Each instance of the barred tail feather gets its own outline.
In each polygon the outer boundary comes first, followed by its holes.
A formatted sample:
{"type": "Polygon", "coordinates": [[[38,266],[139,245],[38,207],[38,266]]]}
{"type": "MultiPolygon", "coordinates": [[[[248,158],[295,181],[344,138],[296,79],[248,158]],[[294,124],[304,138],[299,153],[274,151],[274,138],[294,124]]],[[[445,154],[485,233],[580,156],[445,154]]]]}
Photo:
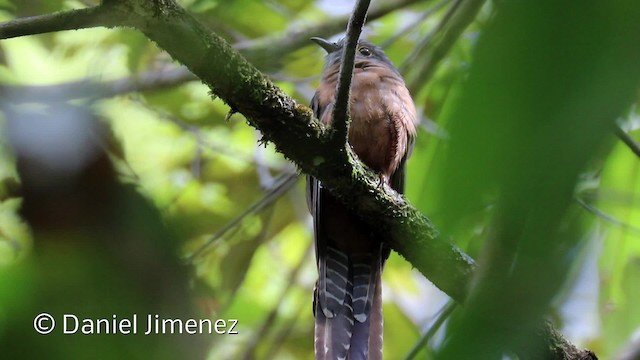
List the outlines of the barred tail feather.
{"type": "Polygon", "coordinates": [[[368,316],[364,322],[360,322],[356,321],[354,326],[353,333],[351,340],[351,346],[349,352],[348,360],[365,360],[369,359],[368,354],[369,356],[370,322],[371,318],[368,316]]]}
{"type": "Polygon", "coordinates": [[[376,273],[379,272],[380,262],[378,254],[374,255],[370,253],[362,253],[364,254],[352,255],[351,260],[352,265],[353,289],[353,302],[352,300],[354,316],[358,322],[363,323],[368,318],[370,311],[376,284],[375,279],[376,273]]]}
{"type": "Polygon", "coordinates": [[[351,360],[382,360],[383,347],[383,322],[382,309],[381,286],[381,271],[379,270],[374,273],[374,280],[372,284],[374,288],[371,292],[372,302],[364,322],[355,322],[348,359],[351,360]]]}
{"type": "Polygon", "coordinates": [[[349,280],[349,261],[347,255],[343,252],[331,246],[327,246],[325,258],[320,261],[320,273],[325,275],[319,277],[319,298],[322,309],[326,317],[331,318],[340,312],[343,307],[348,294],[352,289],[352,284],[349,280]]]}
{"type": "Polygon", "coordinates": [[[341,360],[352,359],[349,355],[354,327],[354,322],[350,296],[347,296],[340,312],[330,318],[326,316],[321,307],[317,298],[314,305],[315,309],[315,352],[317,360],[341,360]]]}
{"type": "Polygon", "coordinates": [[[381,290],[381,268],[375,271],[374,289],[372,293],[372,302],[369,311],[362,322],[358,321],[354,316],[354,311],[351,294],[352,284],[348,282],[347,289],[342,308],[332,317],[327,317],[321,305],[318,288],[314,292],[315,336],[315,352],[317,360],[381,360],[383,347],[383,324],[381,290]]]}

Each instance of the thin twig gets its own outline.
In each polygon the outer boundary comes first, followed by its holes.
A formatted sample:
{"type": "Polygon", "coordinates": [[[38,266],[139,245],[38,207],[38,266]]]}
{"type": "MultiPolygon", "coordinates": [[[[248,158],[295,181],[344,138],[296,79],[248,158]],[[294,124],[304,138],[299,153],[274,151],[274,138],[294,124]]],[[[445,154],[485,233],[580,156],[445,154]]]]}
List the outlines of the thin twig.
{"type": "Polygon", "coordinates": [[[346,144],[349,124],[349,103],[350,91],[355,59],[355,52],[358,42],[366,17],[370,0],[359,0],[355,6],[347,27],[347,33],[342,51],[342,60],[339,75],[339,80],[333,114],[333,121],[332,126],[335,130],[335,138],[342,144],[346,144]]]}
{"type": "Polygon", "coordinates": [[[250,215],[258,212],[270,205],[293,187],[299,178],[298,174],[284,174],[276,181],[276,185],[271,189],[270,189],[264,197],[254,203],[239,215],[224,226],[215,233],[203,244],[190,255],[186,259],[187,262],[191,262],[199,256],[204,253],[207,248],[220,238],[228,231],[241,223],[243,219],[250,215]]]}
{"type": "Polygon", "coordinates": [[[619,139],[624,143],[625,143],[630,150],[638,157],[640,158],[640,143],[639,143],[627,133],[619,126],[615,124],[614,131],[614,132],[619,139]]]}
{"type": "Polygon", "coordinates": [[[449,302],[443,306],[439,313],[437,318],[429,329],[420,339],[414,346],[409,353],[405,358],[405,360],[411,360],[415,358],[419,353],[433,337],[453,312],[456,308],[458,304],[454,300],[449,300],[449,302]]]}
{"type": "Polygon", "coordinates": [[[640,236],[640,228],[636,227],[621,220],[599,209],[579,198],[575,197],[575,201],[582,207],[590,213],[612,224],[619,226],[624,229],[635,234],[636,235],[640,236]]]}

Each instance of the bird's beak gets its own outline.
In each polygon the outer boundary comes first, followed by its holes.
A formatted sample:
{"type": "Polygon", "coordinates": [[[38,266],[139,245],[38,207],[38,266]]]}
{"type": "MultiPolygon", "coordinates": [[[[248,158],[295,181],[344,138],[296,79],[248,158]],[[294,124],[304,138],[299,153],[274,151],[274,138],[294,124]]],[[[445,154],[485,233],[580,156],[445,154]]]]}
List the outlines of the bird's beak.
{"type": "Polygon", "coordinates": [[[328,41],[322,38],[317,37],[313,37],[309,39],[314,42],[323,48],[329,54],[333,53],[334,52],[339,49],[339,48],[338,44],[331,42],[328,41]]]}

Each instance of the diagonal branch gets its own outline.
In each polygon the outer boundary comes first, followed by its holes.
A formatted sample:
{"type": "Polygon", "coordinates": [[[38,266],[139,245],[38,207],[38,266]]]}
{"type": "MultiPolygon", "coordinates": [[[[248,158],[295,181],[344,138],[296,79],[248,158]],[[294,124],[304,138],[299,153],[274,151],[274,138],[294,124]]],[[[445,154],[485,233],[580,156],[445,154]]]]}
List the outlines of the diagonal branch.
{"type": "Polygon", "coordinates": [[[473,261],[450,242],[437,237],[437,233],[427,218],[391,189],[378,190],[378,178],[359,162],[351,163],[341,154],[345,147],[336,147],[331,141],[325,128],[314,119],[310,109],[295,102],[276,87],[222,39],[207,30],[184,10],[178,8],[168,17],[139,16],[147,19],[140,28],[147,36],[185,65],[232,108],[244,114],[250,124],[262,132],[264,141],[272,141],[276,146],[277,150],[293,161],[305,172],[319,179],[330,189],[367,219],[377,219],[371,225],[392,240],[391,246],[446,292],[459,301],[463,301],[470,275],[473,269],[473,261]]]}
{"type": "Polygon", "coordinates": [[[267,207],[271,205],[294,186],[299,178],[298,174],[289,174],[285,173],[278,179],[276,184],[270,189],[268,189],[264,197],[255,202],[235,218],[233,219],[215,233],[188,256],[186,260],[192,262],[201,255],[205,253],[207,249],[223,236],[231,229],[237,226],[250,215],[258,213],[267,207]]]}
{"type": "Polygon", "coordinates": [[[365,21],[370,0],[359,0],[355,6],[347,27],[347,33],[342,51],[342,59],[340,67],[337,92],[334,109],[332,114],[333,118],[332,126],[335,130],[335,134],[338,146],[342,146],[346,145],[350,118],[349,109],[349,102],[355,58],[355,53],[359,38],[365,21]]]}
{"type": "Polygon", "coordinates": [[[638,157],[640,158],[640,143],[636,141],[633,137],[623,130],[619,125],[615,125],[614,130],[615,135],[638,157]]]}

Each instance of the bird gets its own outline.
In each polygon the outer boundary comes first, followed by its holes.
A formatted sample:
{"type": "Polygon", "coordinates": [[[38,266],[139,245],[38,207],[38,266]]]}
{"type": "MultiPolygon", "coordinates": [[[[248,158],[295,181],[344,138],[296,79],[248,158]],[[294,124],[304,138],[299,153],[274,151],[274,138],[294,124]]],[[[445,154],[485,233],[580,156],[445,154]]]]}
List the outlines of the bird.
{"type": "MultiPolygon", "coordinates": [[[[390,250],[382,236],[374,231],[355,213],[342,203],[315,178],[307,176],[307,201],[313,220],[316,261],[319,276],[314,289],[313,306],[315,321],[314,351],[317,360],[353,359],[382,360],[383,330],[381,273],[390,250]]],[[[412,151],[416,134],[417,117],[415,105],[402,77],[381,48],[361,38],[357,43],[350,97],[350,121],[348,143],[362,162],[379,175],[380,181],[403,195],[405,185],[406,162],[412,151]]],[[[335,42],[315,37],[310,39],[324,49],[327,54],[319,85],[311,101],[311,107],[316,117],[328,127],[332,124],[339,72],[345,45],[345,39],[335,42]]]]}

